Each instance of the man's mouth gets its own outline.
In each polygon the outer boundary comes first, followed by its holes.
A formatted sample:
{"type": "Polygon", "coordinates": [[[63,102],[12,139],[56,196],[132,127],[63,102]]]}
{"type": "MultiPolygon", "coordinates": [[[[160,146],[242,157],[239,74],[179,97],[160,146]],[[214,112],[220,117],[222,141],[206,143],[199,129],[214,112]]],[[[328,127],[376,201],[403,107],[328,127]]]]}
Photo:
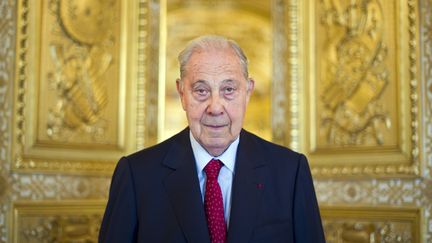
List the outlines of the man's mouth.
{"type": "Polygon", "coordinates": [[[220,124],[222,125],[216,124],[204,124],[204,126],[215,129],[222,128],[228,126],[225,124],[220,124]]]}

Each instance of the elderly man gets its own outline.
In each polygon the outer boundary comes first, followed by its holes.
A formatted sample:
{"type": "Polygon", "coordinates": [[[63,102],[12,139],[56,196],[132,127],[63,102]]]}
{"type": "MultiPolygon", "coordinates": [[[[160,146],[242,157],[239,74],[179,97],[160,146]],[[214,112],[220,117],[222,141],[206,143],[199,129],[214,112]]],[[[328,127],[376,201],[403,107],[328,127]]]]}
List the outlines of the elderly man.
{"type": "Polygon", "coordinates": [[[325,242],[320,216],[309,168],[305,156],[266,141],[242,129],[245,112],[249,99],[254,88],[254,81],[248,77],[247,60],[242,50],[234,41],[218,36],[203,36],[191,41],[179,55],[180,69],[180,78],[176,82],[182,105],[186,113],[189,126],[178,134],[159,144],[122,158],[119,162],[113,176],[108,203],[100,231],[99,242],[183,242],[202,243],[283,242],[316,243],[325,242]]]}

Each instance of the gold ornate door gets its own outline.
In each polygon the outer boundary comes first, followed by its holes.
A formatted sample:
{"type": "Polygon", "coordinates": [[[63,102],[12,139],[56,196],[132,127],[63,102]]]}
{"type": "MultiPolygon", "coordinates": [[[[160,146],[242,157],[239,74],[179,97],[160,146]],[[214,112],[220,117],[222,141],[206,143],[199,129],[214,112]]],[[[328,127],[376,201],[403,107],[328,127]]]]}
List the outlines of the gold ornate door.
{"type": "Polygon", "coordinates": [[[80,0],[0,0],[0,242],[95,242],[108,191],[112,171],[119,157],[162,140],[185,126],[174,85],[177,74],[176,54],[185,42],[198,35],[207,33],[222,34],[237,40],[249,57],[251,76],[256,80],[257,88],[247,113],[246,128],[268,139],[306,154],[309,158],[328,242],[432,242],[432,68],[432,1],[338,0],[187,0],[84,1],[80,0]]]}

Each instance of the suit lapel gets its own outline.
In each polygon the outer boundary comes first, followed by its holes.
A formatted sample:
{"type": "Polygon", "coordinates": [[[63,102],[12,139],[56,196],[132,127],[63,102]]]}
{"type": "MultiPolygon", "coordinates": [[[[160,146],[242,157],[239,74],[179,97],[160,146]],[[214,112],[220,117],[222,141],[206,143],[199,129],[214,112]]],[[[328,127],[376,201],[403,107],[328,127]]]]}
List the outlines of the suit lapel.
{"type": "Polygon", "coordinates": [[[210,242],[202,199],[197,176],[195,162],[189,139],[189,129],[186,129],[179,134],[179,138],[175,140],[171,149],[163,163],[174,171],[164,180],[164,184],[173,208],[180,225],[189,243],[190,242],[210,242]]]}
{"type": "Polygon", "coordinates": [[[260,148],[253,141],[250,134],[243,130],[241,133],[240,142],[237,153],[235,173],[232,190],[232,199],[228,237],[228,243],[241,242],[248,242],[255,226],[257,211],[260,201],[262,192],[264,188],[267,171],[262,153],[259,152],[260,148]]]}

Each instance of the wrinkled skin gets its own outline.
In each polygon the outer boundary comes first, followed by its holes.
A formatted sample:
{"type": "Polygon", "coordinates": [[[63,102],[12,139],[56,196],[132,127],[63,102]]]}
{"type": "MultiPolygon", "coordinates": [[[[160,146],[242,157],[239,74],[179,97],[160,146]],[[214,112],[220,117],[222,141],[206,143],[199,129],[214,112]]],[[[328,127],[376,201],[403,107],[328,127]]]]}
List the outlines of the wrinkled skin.
{"type": "Polygon", "coordinates": [[[213,156],[220,156],[238,136],[242,128],[247,105],[254,87],[254,81],[245,77],[243,71],[239,58],[231,48],[219,49],[214,48],[207,50],[194,52],[186,65],[184,76],[176,82],[184,111],[185,110],[191,132],[195,139],[213,156]]]}

